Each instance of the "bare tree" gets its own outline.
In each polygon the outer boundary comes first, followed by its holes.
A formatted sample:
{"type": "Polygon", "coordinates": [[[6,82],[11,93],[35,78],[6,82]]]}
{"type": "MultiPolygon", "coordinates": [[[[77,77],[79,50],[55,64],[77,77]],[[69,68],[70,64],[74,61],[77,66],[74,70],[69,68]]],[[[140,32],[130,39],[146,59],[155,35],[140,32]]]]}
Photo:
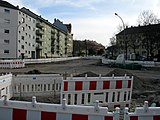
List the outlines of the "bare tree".
{"type": "Polygon", "coordinates": [[[156,15],[151,11],[150,10],[146,10],[146,11],[141,12],[139,16],[138,17],[138,21],[137,19],[138,25],[142,25],[145,26],[151,24],[156,24],[160,23],[160,19],[158,19],[156,15]]]}

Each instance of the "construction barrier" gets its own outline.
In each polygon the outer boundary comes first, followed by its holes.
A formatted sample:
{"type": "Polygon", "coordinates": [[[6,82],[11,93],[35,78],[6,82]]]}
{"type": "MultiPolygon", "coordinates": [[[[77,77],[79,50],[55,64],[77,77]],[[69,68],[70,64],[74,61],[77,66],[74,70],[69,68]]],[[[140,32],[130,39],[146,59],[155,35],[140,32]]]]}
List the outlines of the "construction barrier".
{"type": "Polygon", "coordinates": [[[9,99],[13,96],[13,91],[12,86],[13,88],[12,81],[12,74],[8,74],[0,76],[0,100],[3,96],[7,96],[8,100],[9,99]]]}
{"type": "Polygon", "coordinates": [[[6,69],[5,68],[7,69],[10,68],[24,68],[25,66],[25,62],[22,60],[0,60],[0,68],[6,69]]]}
{"type": "Polygon", "coordinates": [[[0,119],[3,120],[119,120],[119,108],[116,108],[115,112],[108,112],[108,109],[103,107],[99,107],[98,102],[98,100],[95,104],[95,106],[76,106],[70,105],[70,106],[65,103],[65,99],[63,100],[63,104],[55,104],[37,103],[36,101],[36,97],[32,97],[32,102],[13,101],[7,100],[5,96],[4,100],[0,100],[0,119]]]}
{"type": "Polygon", "coordinates": [[[131,113],[128,112],[128,108],[125,108],[124,115],[124,120],[160,120],[160,107],[148,107],[148,101],[146,101],[145,100],[144,105],[143,107],[136,107],[135,112],[131,113]]]}
{"type": "Polygon", "coordinates": [[[69,77],[65,80],[63,81],[62,85],[61,100],[64,98],[66,98],[68,104],[75,105],[93,105],[97,99],[98,100],[99,100],[101,106],[107,106],[110,110],[115,108],[118,107],[122,108],[129,107],[129,105],[131,101],[132,90],[133,80],[133,76],[131,79],[130,77],[125,75],[124,77],[114,77],[114,75],[111,76],[113,77],[101,77],[101,75],[98,77],[87,77],[87,75],[84,77],[69,77]]]}

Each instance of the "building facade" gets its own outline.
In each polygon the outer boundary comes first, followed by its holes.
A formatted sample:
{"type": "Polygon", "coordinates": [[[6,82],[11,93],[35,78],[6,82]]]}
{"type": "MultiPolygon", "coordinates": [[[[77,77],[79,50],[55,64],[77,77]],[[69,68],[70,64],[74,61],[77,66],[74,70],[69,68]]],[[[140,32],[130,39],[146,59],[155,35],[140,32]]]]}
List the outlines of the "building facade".
{"type": "Polygon", "coordinates": [[[160,54],[160,47],[159,49],[160,41],[160,24],[152,24],[154,25],[140,26],[127,28],[116,35],[116,45],[120,48],[119,53],[126,53],[127,51],[127,56],[128,56],[133,53],[137,55],[139,58],[137,59],[153,57],[160,54]]]}
{"type": "Polygon", "coordinates": [[[7,2],[3,1],[0,1],[0,12],[3,14],[0,14],[0,58],[2,59],[6,59],[6,58],[10,59],[21,58],[21,59],[28,58],[33,58],[31,59],[40,58],[62,57],[65,57],[72,56],[73,46],[73,35],[71,32],[71,24],[67,24],[67,25],[63,24],[62,22],[58,20],[54,21],[53,25],[49,21],[34,13],[28,9],[23,7],[20,10],[18,6],[16,7],[7,2]],[[59,23],[61,24],[57,24],[57,21],[59,23]]]}

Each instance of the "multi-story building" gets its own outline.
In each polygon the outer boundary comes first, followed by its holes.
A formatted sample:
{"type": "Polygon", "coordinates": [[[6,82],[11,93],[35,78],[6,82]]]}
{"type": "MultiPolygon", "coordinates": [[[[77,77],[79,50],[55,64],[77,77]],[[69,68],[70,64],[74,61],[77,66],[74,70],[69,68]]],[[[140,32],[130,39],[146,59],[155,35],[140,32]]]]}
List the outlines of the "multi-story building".
{"type": "Polygon", "coordinates": [[[23,7],[20,10],[18,6],[16,7],[7,2],[3,1],[0,1],[0,12],[3,14],[0,14],[0,45],[0,58],[12,58],[10,59],[17,58],[38,58],[59,57],[63,57],[72,56],[73,46],[73,35],[71,32],[71,24],[67,24],[67,25],[64,24],[58,20],[56,20],[53,24],[46,20],[40,16],[34,13],[28,9],[23,7]]]}
{"type": "Polygon", "coordinates": [[[140,26],[127,28],[116,35],[116,43],[119,47],[119,53],[125,53],[127,52],[128,57],[129,55],[130,54],[135,53],[137,56],[142,57],[142,56],[147,58],[151,56],[152,57],[159,54],[160,56],[160,48],[158,47],[160,44],[160,24],[152,24],[154,25],[140,26]]]}
{"type": "Polygon", "coordinates": [[[19,58],[35,58],[36,53],[35,48],[35,28],[36,20],[30,16],[22,12],[19,8],[14,6],[9,3],[4,1],[0,1],[0,13],[1,11],[0,18],[0,32],[1,30],[0,37],[1,41],[0,46],[0,58],[12,58],[10,59],[19,58]]]}

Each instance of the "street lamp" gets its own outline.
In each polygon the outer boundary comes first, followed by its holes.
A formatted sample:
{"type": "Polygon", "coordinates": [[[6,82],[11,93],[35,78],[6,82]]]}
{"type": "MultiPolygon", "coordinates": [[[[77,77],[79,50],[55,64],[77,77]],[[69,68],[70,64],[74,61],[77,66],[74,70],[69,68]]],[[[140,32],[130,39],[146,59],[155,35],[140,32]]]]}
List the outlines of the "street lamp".
{"type": "Polygon", "coordinates": [[[119,17],[122,22],[123,26],[124,33],[123,31],[124,36],[123,36],[125,44],[125,58],[127,61],[127,42],[125,36],[125,25],[123,19],[116,13],[114,14],[118,17],[119,17]]]}
{"type": "Polygon", "coordinates": [[[21,25],[25,23],[24,20],[23,22],[19,24],[16,28],[16,58],[18,58],[18,34],[19,36],[18,30],[21,25]]]}

